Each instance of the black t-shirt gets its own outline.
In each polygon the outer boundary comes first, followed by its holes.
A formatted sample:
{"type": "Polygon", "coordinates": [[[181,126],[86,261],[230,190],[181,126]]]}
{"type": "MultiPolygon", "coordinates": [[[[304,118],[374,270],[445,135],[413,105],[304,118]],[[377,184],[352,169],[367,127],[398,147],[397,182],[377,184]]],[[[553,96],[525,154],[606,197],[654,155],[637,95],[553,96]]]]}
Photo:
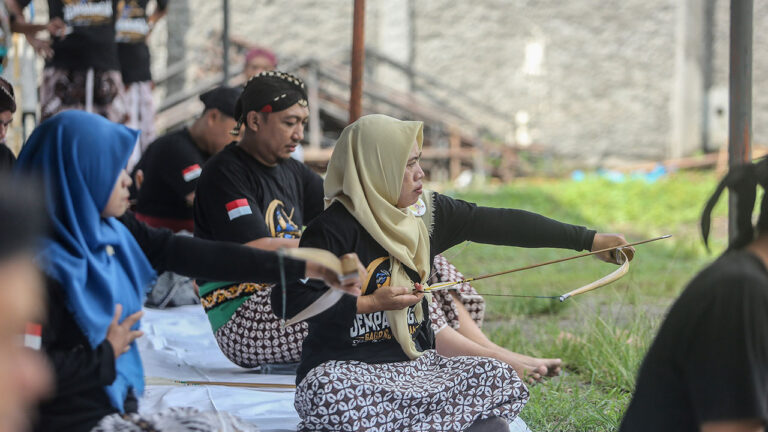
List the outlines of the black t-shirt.
{"type": "Polygon", "coordinates": [[[10,148],[4,143],[0,143],[0,171],[7,172],[11,171],[16,161],[16,157],[10,148]]]}
{"type": "Polygon", "coordinates": [[[625,415],[620,430],[624,432],[639,431],[699,431],[703,422],[755,419],[768,423],[768,273],[763,263],[752,253],[745,251],[732,251],[726,253],[695,277],[671,308],[643,362],[639,372],[635,394],[625,415]]]}
{"type": "MultiPolygon", "coordinates": [[[[521,210],[486,208],[438,194],[434,195],[434,224],[430,239],[430,258],[464,241],[501,245],[529,247],[554,247],[581,250],[591,248],[595,232],[582,227],[561,223],[536,214],[521,210]]],[[[309,333],[303,344],[301,363],[297,372],[297,384],[313,368],[328,360],[356,360],[371,363],[385,363],[409,360],[393,337],[384,312],[357,315],[356,296],[344,295],[336,305],[308,320],[309,333]]],[[[340,203],[334,203],[308,226],[301,239],[300,246],[326,249],[337,255],[355,252],[368,271],[369,279],[363,283],[363,295],[368,295],[389,284],[391,267],[388,254],[340,203]]],[[[308,306],[328,290],[321,282],[288,284],[286,312],[288,319],[308,306]]],[[[422,350],[434,348],[434,334],[427,320],[419,326],[409,326],[417,348],[422,350]]],[[[273,290],[271,299],[274,313],[282,314],[282,290],[273,290]]],[[[406,268],[413,281],[418,281],[416,272],[406,268]]],[[[414,323],[413,307],[409,313],[409,322],[414,323]]],[[[421,304],[428,316],[426,301],[421,304]]]]}
{"type": "MultiPolygon", "coordinates": [[[[146,41],[149,30],[146,11],[149,0],[127,0],[116,23],[116,38],[118,54],[123,81],[126,84],[151,80],[150,61],[150,53],[146,41]]],[[[157,0],[157,9],[166,10],[168,0],[157,0]]]]}
{"type": "Polygon", "coordinates": [[[52,47],[55,53],[49,64],[55,67],[76,70],[83,70],[91,68],[104,71],[109,70],[119,70],[119,65],[115,40],[115,24],[119,0],[48,0],[50,18],[61,18],[73,31],[64,38],[54,37],[52,47]]]}
{"type": "Polygon", "coordinates": [[[136,211],[149,216],[164,218],[191,220],[193,216],[192,207],[187,203],[186,196],[195,191],[196,186],[204,165],[209,156],[197,147],[188,130],[186,128],[161,136],[149,146],[136,166],[134,171],[141,169],[144,175],[144,181],[138,192],[134,192],[137,200],[136,211]]]}
{"type": "Polygon", "coordinates": [[[244,243],[264,237],[299,238],[303,227],[323,210],[323,190],[322,179],[302,163],[292,159],[286,159],[273,168],[262,164],[235,143],[232,143],[208,161],[198,182],[194,205],[195,236],[207,239],[244,243]]]}

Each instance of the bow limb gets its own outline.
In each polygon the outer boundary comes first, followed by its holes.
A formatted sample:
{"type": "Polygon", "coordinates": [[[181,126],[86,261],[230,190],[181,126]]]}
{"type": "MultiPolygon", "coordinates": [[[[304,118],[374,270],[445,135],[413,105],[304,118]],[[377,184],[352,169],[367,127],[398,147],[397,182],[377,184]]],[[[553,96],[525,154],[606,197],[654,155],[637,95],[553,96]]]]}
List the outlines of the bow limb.
{"type": "MultiPolygon", "coordinates": [[[[351,260],[351,264],[343,259],[341,260],[332,253],[326,250],[311,248],[290,248],[282,250],[285,256],[302,260],[315,262],[337,273],[339,279],[342,279],[351,273],[353,274],[357,272],[356,259],[351,260]]],[[[306,308],[301,311],[292,318],[285,322],[286,326],[303,321],[316,315],[326,310],[331,307],[342,298],[344,292],[340,290],[329,288],[326,292],[306,308]]]]}
{"type": "Polygon", "coordinates": [[[569,298],[601,287],[609,284],[623,277],[629,270],[629,261],[623,251],[619,249],[620,255],[622,259],[622,263],[620,267],[609,274],[596,281],[590,283],[560,296],[559,299],[562,302],[569,298]]]}
{"type": "Polygon", "coordinates": [[[344,292],[340,290],[329,288],[325,293],[306,308],[301,311],[292,318],[285,322],[286,325],[292,325],[310,318],[321,313],[334,305],[341,299],[344,294],[344,292]]]}

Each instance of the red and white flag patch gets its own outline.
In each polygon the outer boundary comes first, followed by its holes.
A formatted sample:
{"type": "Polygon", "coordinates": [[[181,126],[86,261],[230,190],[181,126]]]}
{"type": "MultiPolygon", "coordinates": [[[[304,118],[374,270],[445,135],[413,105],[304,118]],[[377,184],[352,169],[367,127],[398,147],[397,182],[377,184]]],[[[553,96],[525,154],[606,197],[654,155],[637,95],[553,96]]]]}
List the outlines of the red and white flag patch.
{"type": "Polygon", "coordinates": [[[252,214],[250,206],[247,199],[236,199],[226,204],[226,208],[230,221],[235,219],[241,216],[252,214]]]}
{"type": "Polygon", "coordinates": [[[202,170],[199,164],[194,164],[183,169],[182,174],[185,182],[189,182],[193,180],[198,178],[201,174],[202,170]]]}
{"type": "Polygon", "coordinates": [[[34,350],[40,350],[41,346],[41,341],[42,327],[40,324],[28,322],[26,326],[24,338],[24,346],[30,348],[34,350]]]}

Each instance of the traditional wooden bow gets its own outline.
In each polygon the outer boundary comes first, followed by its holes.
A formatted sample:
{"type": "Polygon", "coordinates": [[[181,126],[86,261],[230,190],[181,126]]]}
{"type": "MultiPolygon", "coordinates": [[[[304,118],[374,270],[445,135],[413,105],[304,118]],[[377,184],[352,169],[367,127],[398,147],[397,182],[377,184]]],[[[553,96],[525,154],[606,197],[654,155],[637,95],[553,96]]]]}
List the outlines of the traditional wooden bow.
{"type": "MultiPolygon", "coordinates": [[[[290,325],[303,321],[324,311],[333,306],[344,295],[343,291],[331,288],[306,308],[289,320],[285,320],[286,290],[282,260],[284,256],[316,262],[333,270],[343,278],[356,272],[356,262],[344,262],[328,251],[309,248],[292,248],[278,250],[282,278],[283,316],[284,325],[290,325]]],[[[487,296],[499,296],[558,299],[562,302],[569,298],[598,288],[609,284],[623,277],[629,271],[629,260],[622,248],[644,244],[671,237],[671,234],[620,246],[612,247],[568,257],[499,272],[468,278],[458,281],[440,283],[429,286],[426,290],[428,292],[448,289],[458,284],[475,281],[571,260],[610,251],[617,251],[617,262],[621,264],[619,268],[608,275],[598,280],[559,296],[546,296],[503,294],[480,294],[487,296]]]]}
{"type": "Polygon", "coordinates": [[[426,291],[432,291],[445,290],[458,284],[475,281],[553,264],[598,254],[611,251],[617,251],[617,262],[621,264],[619,268],[608,275],[603,277],[598,280],[559,296],[546,296],[526,295],[504,294],[493,294],[479,293],[485,296],[500,296],[534,298],[557,299],[562,302],[569,298],[598,288],[609,284],[623,277],[629,271],[629,260],[622,249],[628,247],[635,246],[660,240],[670,238],[672,235],[665,235],[659,237],[585,253],[563,258],[494,273],[464,279],[459,281],[445,282],[432,285],[426,291]]]}

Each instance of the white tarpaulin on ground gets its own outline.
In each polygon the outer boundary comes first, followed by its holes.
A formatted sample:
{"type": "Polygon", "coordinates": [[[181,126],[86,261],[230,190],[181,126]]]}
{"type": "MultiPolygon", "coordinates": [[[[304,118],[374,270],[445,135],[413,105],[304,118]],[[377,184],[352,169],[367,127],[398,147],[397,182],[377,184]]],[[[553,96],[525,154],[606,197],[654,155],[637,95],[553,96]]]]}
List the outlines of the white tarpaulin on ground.
{"type": "MultiPolygon", "coordinates": [[[[172,380],[258,383],[273,384],[294,384],[295,376],[267,375],[238,367],[229,361],[220,351],[212,333],[207,317],[199,304],[162,310],[146,309],[141,326],[146,335],[138,341],[144,365],[147,384],[144,396],[140,402],[140,412],[148,414],[176,406],[191,406],[203,411],[228,412],[256,425],[263,431],[294,431],[300,419],[293,406],[294,389],[258,389],[218,386],[192,386],[172,385],[172,380]]],[[[511,425],[510,432],[531,432],[519,419],[511,425]]]]}

